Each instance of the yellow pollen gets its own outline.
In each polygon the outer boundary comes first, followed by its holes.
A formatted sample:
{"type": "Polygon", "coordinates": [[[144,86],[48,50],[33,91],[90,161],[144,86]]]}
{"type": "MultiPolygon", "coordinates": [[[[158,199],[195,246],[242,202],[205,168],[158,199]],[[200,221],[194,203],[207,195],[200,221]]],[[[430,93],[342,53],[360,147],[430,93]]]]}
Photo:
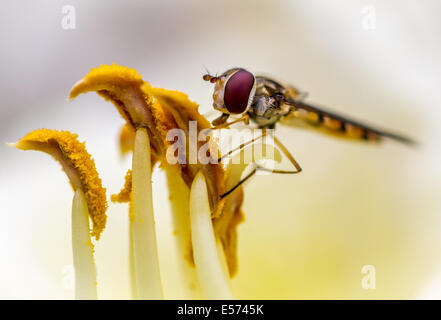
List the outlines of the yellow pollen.
{"type": "Polygon", "coordinates": [[[129,202],[132,189],[132,172],[129,168],[125,177],[125,182],[124,186],[118,194],[113,194],[111,197],[111,201],[114,202],[122,203],[129,202]]]}
{"type": "Polygon", "coordinates": [[[105,227],[107,218],[106,212],[107,206],[106,193],[106,189],[102,187],[102,183],[95,166],[95,162],[85,148],[85,144],[78,141],[78,135],[65,131],[61,131],[45,129],[39,129],[29,133],[16,143],[14,146],[19,149],[26,150],[34,150],[46,152],[52,156],[62,164],[64,170],[68,175],[73,188],[81,187],[85,195],[89,210],[89,214],[93,224],[93,229],[92,234],[98,240],[105,227]],[[80,179],[78,187],[72,177],[80,179]]]}

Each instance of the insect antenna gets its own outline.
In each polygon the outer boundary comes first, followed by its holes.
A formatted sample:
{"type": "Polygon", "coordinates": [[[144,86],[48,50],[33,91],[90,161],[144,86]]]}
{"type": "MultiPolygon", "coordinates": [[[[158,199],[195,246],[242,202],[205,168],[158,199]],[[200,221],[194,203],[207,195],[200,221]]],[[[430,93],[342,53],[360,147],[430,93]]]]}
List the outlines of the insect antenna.
{"type": "Polygon", "coordinates": [[[204,68],[206,72],[207,73],[203,75],[203,80],[207,81],[211,81],[209,82],[214,83],[218,81],[219,80],[219,76],[218,78],[217,74],[214,76],[211,75],[208,69],[204,66],[204,68]]]}

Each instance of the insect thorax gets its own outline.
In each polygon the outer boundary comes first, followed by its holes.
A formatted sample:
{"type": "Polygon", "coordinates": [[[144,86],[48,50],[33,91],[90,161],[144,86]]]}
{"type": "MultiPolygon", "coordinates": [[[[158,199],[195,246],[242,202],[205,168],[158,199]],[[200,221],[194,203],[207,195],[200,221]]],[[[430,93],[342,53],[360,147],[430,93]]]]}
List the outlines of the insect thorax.
{"type": "Polygon", "coordinates": [[[260,127],[272,127],[278,122],[281,117],[289,113],[289,107],[279,103],[279,99],[274,98],[278,95],[284,95],[287,93],[287,89],[277,82],[268,78],[257,76],[256,79],[256,91],[252,103],[248,112],[252,121],[256,123],[260,127]]]}

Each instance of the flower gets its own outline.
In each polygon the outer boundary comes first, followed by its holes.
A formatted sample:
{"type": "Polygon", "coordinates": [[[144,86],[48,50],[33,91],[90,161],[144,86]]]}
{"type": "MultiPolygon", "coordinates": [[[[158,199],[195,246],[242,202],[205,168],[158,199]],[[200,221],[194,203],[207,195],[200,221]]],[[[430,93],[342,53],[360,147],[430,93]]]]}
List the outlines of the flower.
{"type": "MultiPolygon", "coordinates": [[[[143,299],[162,299],[163,295],[156,239],[151,180],[152,167],[158,162],[167,175],[172,213],[182,277],[187,289],[187,297],[198,298],[200,287],[203,297],[211,299],[232,299],[230,279],[237,271],[237,226],[243,219],[242,209],[243,193],[240,176],[250,162],[237,164],[231,160],[226,167],[218,159],[222,158],[217,147],[217,139],[210,135],[208,141],[200,141],[199,136],[213,130],[209,121],[199,113],[197,104],[189,100],[187,95],[181,92],[151,87],[136,70],[116,65],[105,65],[91,71],[71,89],[69,98],[73,99],[82,93],[93,91],[113,103],[126,122],[120,133],[120,147],[121,155],[133,150],[132,169],[127,172],[123,189],[111,197],[112,202],[129,202],[130,274],[133,297],[143,299]],[[190,137],[193,133],[198,137],[194,146],[188,139],[172,141],[168,134],[174,130],[179,130],[183,136],[190,137]],[[176,162],[169,161],[171,147],[176,145],[187,153],[176,162]],[[198,155],[202,152],[209,162],[192,161],[192,150],[198,155]]],[[[98,240],[105,226],[107,205],[105,191],[97,174],[94,163],[83,144],[77,141],[77,135],[64,131],[41,129],[28,134],[15,145],[19,148],[40,150],[50,154],[61,163],[75,191],[72,214],[73,230],[74,264],[77,275],[77,298],[96,297],[96,288],[89,286],[96,277],[92,251],[88,255],[79,249],[85,236],[89,238],[88,213],[93,223],[93,234],[98,240]]],[[[266,156],[254,153],[251,162],[266,156]]],[[[242,157],[246,147],[242,149],[237,157],[242,157]]],[[[271,154],[280,159],[278,151],[271,154]]],[[[93,250],[91,241],[86,241],[93,250]]]]}
{"type": "MultiPolygon", "coordinates": [[[[151,260],[157,263],[156,242],[147,244],[137,232],[140,221],[137,216],[137,208],[151,206],[146,201],[151,195],[151,189],[145,189],[145,196],[136,201],[134,194],[138,194],[135,190],[135,181],[141,181],[139,176],[144,175],[144,179],[149,179],[145,172],[150,170],[157,161],[167,173],[173,212],[173,220],[176,232],[180,258],[188,261],[181,266],[190,296],[196,297],[195,289],[197,285],[194,269],[193,245],[190,228],[190,189],[195,178],[200,171],[204,175],[207,188],[209,205],[216,239],[220,239],[218,247],[220,260],[211,265],[221,265],[224,254],[229,273],[232,277],[237,271],[237,226],[243,219],[241,208],[243,200],[243,190],[240,186],[225,198],[220,197],[240,180],[240,175],[237,171],[235,176],[228,179],[222,164],[210,161],[206,164],[189,162],[189,152],[185,154],[185,163],[170,164],[167,160],[167,152],[172,143],[166,138],[171,129],[179,129],[189,136],[191,122],[196,123],[197,133],[211,128],[211,124],[198,111],[198,105],[188,99],[187,95],[180,92],[151,87],[149,83],[143,81],[139,73],[135,70],[116,65],[105,65],[92,70],[72,88],[69,98],[73,99],[82,93],[93,91],[113,103],[126,122],[121,134],[120,143],[122,154],[137,142],[132,138],[145,130],[149,147],[146,151],[151,160],[151,165],[135,164],[137,149],[133,146],[134,152],[133,170],[128,172],[123,190],[117,195],[112,195],[112,201],[121,202],[130,202],[131,239],[135,257],[132,278],[135,278],[137,296],[158,298],[161,294],[160,283],[156,292],[148,292],[148,283],[138,280],[144,275],[139,269],[145,269],[149,266],[137,266],[141,253],[136,251],[142,241],[146,247],[155,248],[151,253],[151,260]]],[[[210,158],[218,160],[219,154],[212,154],[211,148],[208,152],[210,158]]],[[[148,220],[154,223],[152,210],[149,210],[148,220]]],[[[144,233],[154,233],[154,228],[148,226],[149,230],[145,229],[144,233]]],[[[149,280],[156,283],[160,273],[149,280]]],[[[202,147],[203,142],[197,141],[197,151],[202,147]]],[[[184,148],[191,148],[185,143],[184,148]]]]}
{"type": "MultiPolygon", "coordinates": [[[[166,151],[171,143],[166,139],[167,133],[170,129],[179,128],[188,134],[189,128],[189,121],[197,121],[198,131],[212,127],[209,122],[198,111],[198,105],[189,100],[187,96],[181,92],[151,87],[149,83],[143,81],[141,76],[136,70],[116,65],[105,65],[92,70],[81,80],[75,84],[70,93],[70,99],[76,98],[79,94],[91,91],[95,91],[101,96],[113,103],[126,121],[126,125],[134,129],[140,126],[146,126],[149,135],[152,151],[152,164],[159,160],[162,167],[166,168],[171,166],[166,160],[166,151]]],[[[243,218],[240,208],[243,200],[243,192],[240,187],[228,198],[228,205],[224,210],[225,202],[220,196],[226,191],[225,182],[225,173],[221,164],[212,164],[204,165],[198,163],[185,165],[175,165],[187,187],[189,188],[198,171],[202,170],[207,178],[210,205],[217,235],[221,240],[226,253],[230,274],[234,275],[237,270],[237,259],[236,248],[237,242],[236,227],[243,218]]]]}

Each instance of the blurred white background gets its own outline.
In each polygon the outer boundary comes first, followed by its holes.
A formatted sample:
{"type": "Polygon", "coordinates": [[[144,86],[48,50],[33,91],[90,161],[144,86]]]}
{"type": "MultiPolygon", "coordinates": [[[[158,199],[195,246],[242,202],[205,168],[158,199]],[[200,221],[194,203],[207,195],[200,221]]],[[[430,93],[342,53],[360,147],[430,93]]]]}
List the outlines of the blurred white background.
{"type": "MultiPolygon", "coordinates": [[[[3,142],[16,141],[30,131],[41,127],[69,130],[78,134],[93,157],[109,195],[119,190],[131,161],[118,156],[117,135],[123,122],[114,107],[94,94],[83,95],[71,103],[66,101],[70,88],[92,68],[104,64],[117,63],[137,69],[151,85],[183,91],[200,104],[202,113],[211,110],[212,87],[201,79],[206,67],[212,73],[220,73],[231,67],[240,66],[255,72],[261,72],[295,85],[310,93],[309,100],[376,125],[410,135],[423,144],[415,150],[389,141],[377,146],[337,140],[319,134],[280,126],[277,133],[305,170],[298,176],[258,176],[246,186],[244,210],[247,219],[239,228],[239,273],[232,283],[237,298],[404,298],[441,297],[441,147],[441,89],[441,3],[437,1],[368,0],[310,1],[102,1],[2,1],[0,15],[0,249],[0,298],[74,298],[68,268],[72,264],[70,224],[72,192],[58,164],[43,153],[18,151],[7,147],[3,142]],[[377,273],[376,290],[362,290],[362,265],[374,265],[377,273]],[[76,29],[64,30],[61,25],[63,5],[72,5],[76,12],[76,29]]],[[[127,251],[127,209],[125,205],[110,205],[108,226],[96,248],[100,298],[129,298],[127,251]]],[[[166,298],[179,298],[168,213],[167,192],[163,173],[156,171],[154,177],[155,206],[159,233],[160,259],[166,298]]]]}

